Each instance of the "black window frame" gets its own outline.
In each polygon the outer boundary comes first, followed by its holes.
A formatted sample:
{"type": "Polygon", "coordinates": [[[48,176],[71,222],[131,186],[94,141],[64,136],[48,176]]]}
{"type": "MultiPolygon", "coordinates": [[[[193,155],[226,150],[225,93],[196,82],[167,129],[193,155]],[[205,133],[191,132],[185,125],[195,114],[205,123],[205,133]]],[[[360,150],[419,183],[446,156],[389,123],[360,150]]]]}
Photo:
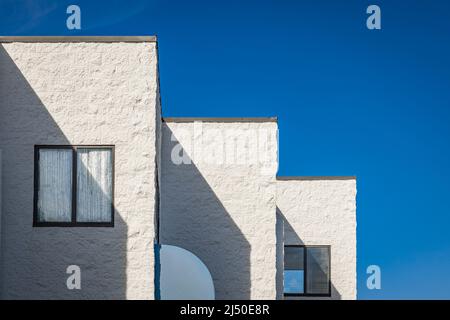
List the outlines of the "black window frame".
{"type": "MultiPolygon", "coordinates": [[[[284,284],[283,287],[283,295],[286,297],[331,297],[331,245],[284,245],[284,248],[288,247],[303,248],[303,282],[304,290],[303,288],[304,293],[288,293],[284,292],[284,284]],[[308,271],[307,264],[307,252],[308,248],[328,248],[328,264],[329,268],[328,291],[327,293],[307,293],[307,275],[308,271]]],[[[283,276],[285,270],[283,266],[283,276]]],[[[284,256],[283,259],[284,262],[284,256]]]]}
{"type": "Polygon", "coordinates": [[[114,204],[115,182],[115,145],[34,145],[34,186],[33,209],[33,227],[114,227],[114,211],[115,213],[114,204]],[[106,149],[111,150],[112,170],[111,169],[112,179],[111,202],[111,218],[110,222],[79,222],[76,220],[77,200],[77,149],[106,149]],[[39,172],[39,151],[43,149],[52,149],[56,150],[67,149],[72,151],[72,205],[71,222],[51,222],[39,221],[38,212],[39,180],[40,173],[39,172]]]}

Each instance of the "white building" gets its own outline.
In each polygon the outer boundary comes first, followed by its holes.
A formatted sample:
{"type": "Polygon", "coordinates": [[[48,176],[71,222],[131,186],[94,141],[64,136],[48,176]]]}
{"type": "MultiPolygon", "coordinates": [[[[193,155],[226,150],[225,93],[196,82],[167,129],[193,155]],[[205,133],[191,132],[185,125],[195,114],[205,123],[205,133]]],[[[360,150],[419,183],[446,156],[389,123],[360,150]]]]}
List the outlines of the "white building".
{"type": "Polygon", "coordinates": [[[0,37],[0,150],[1,154],[0,241],[0,296],[6,299],[155,299],[159,291],[158,244],[167,244],[185,248],[201,259],[211,273],[217,299],[356,299],[356,181],[354,177],[277,177],[278,159],[277,118],[161,118],[156,37],[0,37]],[[79,266],[82,274],[81,289],[69,290],[66,284],[69,265],[79,266]]]}

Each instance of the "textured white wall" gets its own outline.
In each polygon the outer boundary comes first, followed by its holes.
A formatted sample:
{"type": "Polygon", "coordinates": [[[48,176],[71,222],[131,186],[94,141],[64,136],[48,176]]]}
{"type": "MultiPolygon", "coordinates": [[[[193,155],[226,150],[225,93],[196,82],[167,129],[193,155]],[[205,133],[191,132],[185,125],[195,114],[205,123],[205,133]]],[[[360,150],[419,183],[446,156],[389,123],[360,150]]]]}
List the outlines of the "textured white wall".
{"type": "MultiPolygon", "coordinates": [[[[276,140],[277,124],[273,122],[254,123],[250,122],[223,123],[219,122],[202,123],[202,131],[194,131],[194,123],[163,122],[161,201],[161,227],[160,231],[161,243],[179,246],[190,251],[199,257],[207,266],[213,277],[217,299],[276,299],[276,232],[276,208],[275,199],[276,189],[277,145],[276,140]],[[268,131],[274,139],[271,150],[259,152],[259,158],[267,157],[272,167],[263,169],[260,164],[230,163],[214,163],[210,157],[215,153],[218,157],[230,155],[216,138],[221,136],[226,137],[226,132],[237,135],[268,131]],[[172,149],[180,143],[191,158],[194,153],[198,156],[191,164],[174,164],[171,159],[172,149]],[[203,141],[202,147],[196,149],[192,140],[203,141]],[[172,133],[177,141],[171,141],[172,133]]],[[[242,149],[236,148],[236,154],[241,155],[251,151],[255,144],[246,144],[242,149]]],[[[229,136],[223,140],[230,142],[234,139],[229,136]]]]}
{"type": "MultiPolygon", "coordinates": [[[[284,220],[284,244],[321,245],[331,245],[331,270],[332,294],[331,299],[356,299],[356,180],[352,178],[343,179],[323,178],[325,179],[295,180],[277,181],[277,199],[278,217],[284,220]]],[[[278,273],[278,283],[282,283],[282,273],[278,273]]]]}
{"type": "Polygon", "coordinates": [[[155,43],[5,43],[0,45],[0,147],[3,151],[3,249],[4,267],[1,284],[4,298],[76,298],[122,299],[126,298],[151,299],[154,294],[154,256],[153,251],[155,200],[156,125],[159,120],[157,85],[157,59],[155,43]],[[115,228],[33,228],[33,147],[37,144],[115,144],[115,228]],[[82,289],[70,291],[66,288],[66,267],[71,264],[80,265],[82,273],[82,289]]]}

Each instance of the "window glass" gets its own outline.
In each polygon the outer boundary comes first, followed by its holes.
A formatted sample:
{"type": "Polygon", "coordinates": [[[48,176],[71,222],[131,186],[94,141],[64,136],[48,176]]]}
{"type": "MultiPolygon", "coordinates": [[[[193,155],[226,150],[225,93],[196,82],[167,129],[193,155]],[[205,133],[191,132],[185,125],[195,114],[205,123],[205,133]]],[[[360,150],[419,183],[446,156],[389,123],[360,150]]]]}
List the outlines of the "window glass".
{"type": "Polygon", "coordinates": [[[72,149],[40,149],[38,154],[39,158],[39,165],[37,214],[39,222],[70,222],[72,213],[72,149]]]}
{"type": "Polygon", "coordinates": [[[293,294],[303,294],[304,292],[304,271],[302,270],[285,270],[284,273],[284,293],[293,294]]]}
{"type": "Polygon", "coordinates": [[[304,247],[290,247],[288,246],[284,248],[284,292],[292,294],[300,294],[304,293],[304,247]]]}
{"type": "Polygon", "coordinates": [[[328,294],[329,292],[330,271],[329,260],[329,247],[308,247],[307,250],[307,267],[307,281],[306,279],[307,287],[307,294],[328,294]]]}
{"type": "Polygon", "coordinates": [[[76,216],[78,222],[111,222],[112,198],[112,149],[77,148],[77,212],[76,216]]]}

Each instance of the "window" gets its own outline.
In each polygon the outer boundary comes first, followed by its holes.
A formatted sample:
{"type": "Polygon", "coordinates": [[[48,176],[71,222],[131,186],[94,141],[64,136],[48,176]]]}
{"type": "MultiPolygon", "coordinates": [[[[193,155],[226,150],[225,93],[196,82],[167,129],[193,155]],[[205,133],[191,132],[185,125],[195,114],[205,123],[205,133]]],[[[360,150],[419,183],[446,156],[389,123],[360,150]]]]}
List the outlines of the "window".
{"type": "Polygon", "coordinates": [[[284,248],[284,296],[330,296],[331,292],[330,271],[330,246],[309,246],[287,245],[284,248]]]}
{"type": "Polygon", "coordinates": [[[284,266],[284,292],[290,294],[304,294],[304,248],[300,247],[285,247],[284,266]]]}
{"type": "Polygon", "coordinates": [[[114,146],[35,146],[35,173],[34,218],[33,225],[37,227],[44,226],[114,226],[114,219],[113,201],[114,187],[113,181],[114,173],[114,146]]]}

